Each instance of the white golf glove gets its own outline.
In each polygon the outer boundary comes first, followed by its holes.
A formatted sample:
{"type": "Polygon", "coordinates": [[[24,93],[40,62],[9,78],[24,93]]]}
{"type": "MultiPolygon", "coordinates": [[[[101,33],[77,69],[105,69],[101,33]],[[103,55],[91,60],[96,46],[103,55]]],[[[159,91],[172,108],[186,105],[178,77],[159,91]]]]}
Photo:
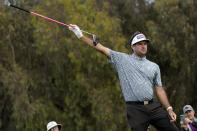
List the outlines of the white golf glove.
{"type": "Polygon", "coordinates": [[[75,35],[80,39],[83,35],[82,32],[80,29],[77,25],[70,24],[70,26],[72,26],[72,27],[69,27],[69,30],[73,31],[75,35]],[[73,27],[73,28],[72,28],[73,27]]]}

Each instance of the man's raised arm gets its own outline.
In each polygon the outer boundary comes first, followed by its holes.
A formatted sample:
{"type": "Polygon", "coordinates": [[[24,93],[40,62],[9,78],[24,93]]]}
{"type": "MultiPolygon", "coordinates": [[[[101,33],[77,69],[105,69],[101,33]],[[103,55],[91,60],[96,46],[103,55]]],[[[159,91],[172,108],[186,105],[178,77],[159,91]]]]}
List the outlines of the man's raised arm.
{"type": "Polygon", "coordinates": [[[93,40],[90,39],[82,34],[82,32],[78,26],[76,25],[71,25],[73,24],[69,25],[73,27],[69,27],[69,30],[73,31],[76,36],[87,44],[93,48],[94,48],[98,51],[109,57],[110,57],[110,49],[104,46],[99,43],[95,46],[93,43],[93,40]]]}

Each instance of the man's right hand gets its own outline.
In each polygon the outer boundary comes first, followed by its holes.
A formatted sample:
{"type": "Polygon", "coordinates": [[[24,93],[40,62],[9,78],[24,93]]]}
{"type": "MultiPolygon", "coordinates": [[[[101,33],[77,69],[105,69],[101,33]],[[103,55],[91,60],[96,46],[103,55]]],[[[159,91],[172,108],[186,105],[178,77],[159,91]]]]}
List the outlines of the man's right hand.
{"type": "Polygon", "coordinates": [[[73,31],[76,36],[80,39],[82,37],[83,37],[82,31],[80,29],[77,25],[70,24],[69,30],[73,31]]]}
{"type": "Polygon", "coordinates": [[[92,40],[85,36],[83,36],[82,32],[78,26],[76,25],[70,24],[69,30],[73,31],[76,36],[80,39],[86,43],[90,46],[96,49],[96,50],[109,57],[110,55],[110,49],[104,46],[99,43],[98,42],[97,46],[93,45],[93,40],[92,40]]]}

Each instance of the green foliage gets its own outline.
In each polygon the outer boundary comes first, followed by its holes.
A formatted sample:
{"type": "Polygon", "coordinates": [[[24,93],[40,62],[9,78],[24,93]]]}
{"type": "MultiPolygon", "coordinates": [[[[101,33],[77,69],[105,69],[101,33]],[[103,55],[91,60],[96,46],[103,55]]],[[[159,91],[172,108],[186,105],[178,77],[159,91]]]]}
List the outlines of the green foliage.
{"type": "MultiPolygon", "coordinates": [[[[126,119],[124,102],[116,72],[108,62],[106,57],[85,45],[84,43],[77,39],[75,35],[63,26],[9,7],[3,6],[1,3],[0,8],[0,77],[0,129],[8,131],[35,131],[46,130],[46,124],[50,121],[54,120],[63,125],[63,130],[74,131],[125,131],[130,130],[126,119]]],[[[150,4],[146,1],[142,0],[115,0],[102,1],[98,0],[70,0],[46,1],[42,0],[36,1],[27,1],[21,0],[17,5],[68,24],[76,24],[83,30],[94,33],[100,37],[100,42],[105,46],[118,51],[129,53],[125,46],[129,39],[132,33],[138,30],[144,32],[151,41],[149,48],[149,53],[147,57],[160,65],[163,85],[167,92],[170,102],[173,106],[177,115],[182,114],[182,108],[184,104],[191,104],[195,107],[197,106],[196,99],[197,73],[196,69],[197,65],[196,43],[197,24],[196,26],[197,11],[195,7],[197,2],[193,0],[156,0],[150,4]]]]}

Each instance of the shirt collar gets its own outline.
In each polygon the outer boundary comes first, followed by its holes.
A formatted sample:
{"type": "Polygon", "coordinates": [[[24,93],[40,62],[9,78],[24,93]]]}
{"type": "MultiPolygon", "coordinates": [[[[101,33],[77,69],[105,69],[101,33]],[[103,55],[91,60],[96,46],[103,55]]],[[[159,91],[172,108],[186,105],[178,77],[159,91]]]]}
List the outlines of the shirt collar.
{"type": "Polygon", "coordinates": [[[142,58],[141,58],[137,56],[133,53],[132,56],[133,58],[139,61],[143,61],[146,60],[146,56],[145,56],[142,58]]]}

